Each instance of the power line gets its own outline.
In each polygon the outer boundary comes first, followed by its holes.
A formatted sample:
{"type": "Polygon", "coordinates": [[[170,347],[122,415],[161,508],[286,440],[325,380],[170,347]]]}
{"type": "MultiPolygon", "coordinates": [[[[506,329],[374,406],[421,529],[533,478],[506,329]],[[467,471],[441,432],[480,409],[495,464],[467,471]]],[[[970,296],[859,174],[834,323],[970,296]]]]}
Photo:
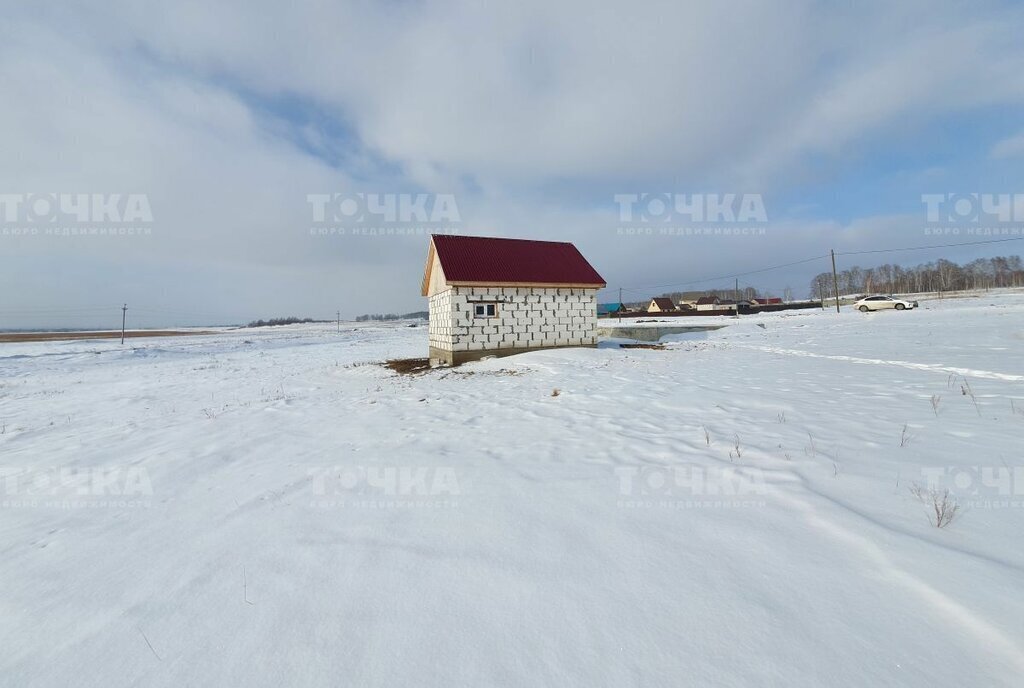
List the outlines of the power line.
{"type": "Polygon", "coordinates": [[[1000,243],[1024,240],[1024,236],[1020,237],[1016,237],[990,240],[984,240],[969,242],[959,242],[947,244],[900,248],[871,250],[848,252],[838,252],[834,255],[841,256],[858,255],[926,250],[934,249],[976,245],[1000,243]]]}
{"type": "MultiPolygon", "coordinates": [[[[652,290],[693,285],[730,279],[767,272],[829,258],[831,254],[824,254],[819,256],[812,257],[792,262],[748,271],[670,284],[648,286],[644,287],[621,287],[626,291],[638,293],[645,293],[652,290]]],[[[977,245],[1001,243],[1024,240],[1024,237],[1012,237],[1008,238],[923,246],[842,252],[835,252],[835,256],[848,256],[874,254],[916,251],[977,245]]]]}
{"type": "Polygon", "coordinates": [[[150,314],[160,314],[181,317],[195,317],[199,318],[206,317],[225,317],[223,313],[217,313],[210,311],[188,311],[168,309],[140,308],[134,308],[132,311],[150,314]]]}
{"type": "Polygon", "coordinates": [[[824,259],[829,257],[829,254],[822,255],[782,264],[739,273],[732,273],[725,275],[669,284],[630,288],[623,288],[628,291],[640,291],[692,285],[707,282],[718,281],[728,279],[732,279],[744,276],[761,273],[793,266],[824,259]]]}
{"type": "Polygon", "coordinates": [[[120,309],[120,306],[110,306],[106,307],[73,309],[33,309],[11,310],[0,310],[0,314],[28,315],[35,314],[42,314],[40,315],[53,314],[82,313],[99,312],[105,312],[120,309]]]}

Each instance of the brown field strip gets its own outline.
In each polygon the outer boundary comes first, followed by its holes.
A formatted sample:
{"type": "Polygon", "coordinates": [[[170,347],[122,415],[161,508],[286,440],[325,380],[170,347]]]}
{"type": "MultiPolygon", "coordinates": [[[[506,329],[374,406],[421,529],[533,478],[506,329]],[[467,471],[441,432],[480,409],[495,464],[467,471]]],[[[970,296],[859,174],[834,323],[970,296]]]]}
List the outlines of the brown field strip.
{"type": "MultiPolygon", "coordinates": [[[[120,331],[91,331],[87,332],[35,332],[13,333],[0,333],[0,343],[35,342],[92,339],[118,339],[122,336],[120,331]]],[[[125,332],[124,338],[166,337],[215,334],[215,331],[205,330],[183,331],[171,330],[138,330],[125,332]]]]}

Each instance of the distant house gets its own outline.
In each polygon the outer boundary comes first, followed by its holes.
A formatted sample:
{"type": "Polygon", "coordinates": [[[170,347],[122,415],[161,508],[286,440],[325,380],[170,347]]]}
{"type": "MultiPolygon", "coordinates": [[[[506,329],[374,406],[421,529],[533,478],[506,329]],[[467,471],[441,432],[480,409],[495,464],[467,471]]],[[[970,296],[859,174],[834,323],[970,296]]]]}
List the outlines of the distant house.
{"type": "Polygon", "coordinates": [[[429,356],[432,365],[453,365],[491,355],[508,355],[536,349],[596,345],[596,293],[607,284],[572,243],[447,235],[433,235],[430,242],[421,293],[429,298],[429,356]]]}
{"type": "Polygon", "coordinates": [[[760,305],[773,305],[782,303],[782,299],[777,297],[771,297],[767,298],[757,298],[753,300],[760,305]]]}
{"type": "Polygon", "coordinates": [[[718,310],[719,302],[719,298],[712,296],[704,296],[697,299],[694,303],[694,307],[699,311],[718,310]]]}
{"type": "Polygon", "coordinates": [[[674,303],[670,298],[659,297],[652,299],[646,310],[650,313],[665,312],[675,312],[677,309],[674,303]]]}
{"type": "Polygon", "coordinates": [[[756,312],[760,306],[754,299],[741,299],[736,302],[736,309],[738,313],[745,313],[747,314],[756,312]]]}
{"type": "Polygon", "coordinates": [[[737,311],[739,307],[739,303],[735,300],[731,299],[718,299],[715,310],[726,310],[737,311]]]}
{"type": "Polygon", "coordinates": [[[608,303],[600,304],[597,304],[597,315],[600,316],[612,315],[618,313],[628,312],[627,307],[621,303],[608,303]]]}

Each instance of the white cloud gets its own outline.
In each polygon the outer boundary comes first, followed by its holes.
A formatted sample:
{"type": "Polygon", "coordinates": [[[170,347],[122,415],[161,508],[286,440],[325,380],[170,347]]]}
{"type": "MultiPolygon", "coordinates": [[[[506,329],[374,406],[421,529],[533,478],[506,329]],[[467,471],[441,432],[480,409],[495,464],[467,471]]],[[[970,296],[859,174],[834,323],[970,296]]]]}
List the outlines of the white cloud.
{"type": "Polygon", "coordinates": [[[1017,41],[1020,12],[1009,10],[991,16],[915,3],[892,6],[883,2],[854,11],[811,3],[656,3],[595,10],[591,3],[522,2],[498,9],[467,3],[388,5],[302,3],[254,8],[251,3],[129,5],[117,20],[123,44],[136,40],[164,60],[208,76],[225,74],[259,92],[298,94],[347,116],[368,148],[433,182],[441,171],[472,175],[487,183],[567,177],[635,179],[673,174],[704,178],[710,173],[726,177],[758,169],[758,183],[807,154],[834,154],[906,116],[929,118],[996,102],[1024,101],[1024,48],[1017,41]]]}
{"type": "MultiPolygon", "coordinates": [[[[835,222],[778,223],[764,244],[628,238],[617,235],[613,193],[637,190],[773,192],[815,175],[814,159],[854,157],[865,142],[877,144],[916,124],[975,109],[1024,102],[1024,46],[1019,42],[1020,9],[937,9],[930,3],[880,3],[848,9],[801,0],[787,3],[673,3],[602,5],[529,1],[489,7],[474,3],[182,2],[65,3],[60,10],[30,4],[11,10],[0,33],[1,128],[7,133],[0,163],[0,191],[140,191],[150,194],[157,223],[152,238],[128,241],[0,239],[0,303],[48,303],[55,295],[44,288],[25,294],[11,288],[58,266],[90,301],[122,301],[124,287],[109,275],[111,266],[149,266],[160,281],[140,275],[131,285],[141,302],[192,303],[203,293],[208,307],[247,318],[291,311],[297,315],[416,308],[424,238],[309,238],[306,194],[328,191],[411,191],[418,187],[457,195],[467,232],[576,239],[609,280],[633,285],[743,268],[746,251],[758,262],[779,262],[817,251],[826,232],[855,237],[835,222]],[[290,108],[309,109],[336,121],[338,131],[293,117],[290,108]]],[[[1017,136],[995,146],[993,157],[1021,151],[1017,136]]]]}
{"type": "Polygon", "coordinates": [[[1006,138],[996,143],[992,148],[990,152],[991,157],[997,159],[1024,157],[1024,131],[1016,135],[1006,138]]]}

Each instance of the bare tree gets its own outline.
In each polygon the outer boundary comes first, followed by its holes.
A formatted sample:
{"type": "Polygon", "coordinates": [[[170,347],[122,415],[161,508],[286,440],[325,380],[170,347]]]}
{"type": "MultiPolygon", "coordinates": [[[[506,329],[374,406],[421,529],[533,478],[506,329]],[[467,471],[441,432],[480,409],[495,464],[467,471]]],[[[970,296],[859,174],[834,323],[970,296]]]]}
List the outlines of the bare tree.
{"type": "MultiPolygon", "coordinates": [[[[943,259],[910,267],[886,264],[871,268],[853,266],[837,274],[842,293],[900,293],[1017,287],[1024,285],[1024,264],[1019,256],[999,256],[992,258],[981,258],[962,265],[943,259]]],[[[833,290],[830,273],[821,273],[812,279],[810,289],[811,298],[831,298],[833,290]]]]}

